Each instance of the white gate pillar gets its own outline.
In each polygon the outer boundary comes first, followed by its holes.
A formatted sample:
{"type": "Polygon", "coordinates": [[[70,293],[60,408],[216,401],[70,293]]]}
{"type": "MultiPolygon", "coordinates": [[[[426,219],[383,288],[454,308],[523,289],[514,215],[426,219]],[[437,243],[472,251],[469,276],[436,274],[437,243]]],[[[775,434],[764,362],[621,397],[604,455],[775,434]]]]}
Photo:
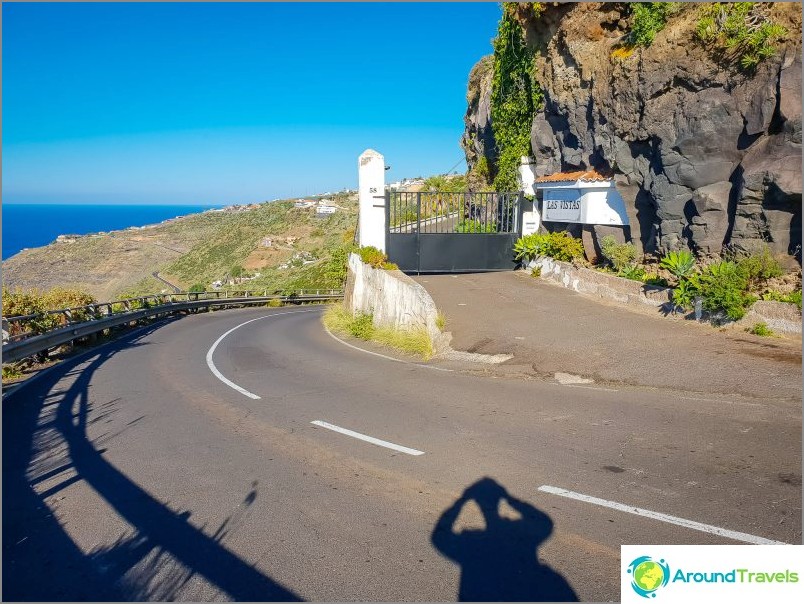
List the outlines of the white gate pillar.
{"type": "Polygon", "coordinates": [[[360,155],[358,164],[359,174],[359,218],[358,225],[360,246],[373,246],[385,252],[385,231],[386,227],[385,206],[385,165],[383,155],[371,149],[367,149],[360,155]]]}
{"type": "Polygon", "coordinates": [[[518,172],[520,187],[526,198],[523,202],[522,231],[522,235],[527,235],[535,233],[539,230],[541,219],[537,200],[535,195],[536,191],[534,187],[536,177],[535,174],[536,163],[532,158],[522,155],[518,172]]]}

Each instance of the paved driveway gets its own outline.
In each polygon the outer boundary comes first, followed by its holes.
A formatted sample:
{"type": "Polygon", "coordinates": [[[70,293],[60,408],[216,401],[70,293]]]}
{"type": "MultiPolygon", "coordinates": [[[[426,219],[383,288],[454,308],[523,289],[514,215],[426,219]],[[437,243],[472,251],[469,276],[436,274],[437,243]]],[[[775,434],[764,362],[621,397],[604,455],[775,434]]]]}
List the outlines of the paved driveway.
{"type": "Polygon", "coordinates": [[[458,350],[491,354],[512,353],[514,358],[498,367],[498,371],[552,378],[558,372],[574,374],[612,385],[635,385],[675,389],[679,391],[800,400],[802,377],[801,340],[792,338],[764,338],[750,335],[736,328],[721,330],[681,319],[673,319],[635,311],[584,296],[550,283],[536,279],[524,272],[499,272],[459,275],[422,275],[414,278],[428,290],[447,319],[446,329],[453,334],[452,347],[458,350]]]}

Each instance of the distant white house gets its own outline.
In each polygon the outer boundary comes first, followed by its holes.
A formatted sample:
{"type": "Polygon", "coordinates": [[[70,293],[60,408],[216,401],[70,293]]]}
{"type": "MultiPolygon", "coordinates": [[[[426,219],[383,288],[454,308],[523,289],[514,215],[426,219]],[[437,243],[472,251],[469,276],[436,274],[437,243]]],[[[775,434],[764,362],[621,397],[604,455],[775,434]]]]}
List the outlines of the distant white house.
{"type": "Polygon", "coordinates": [[[337,212],[337,208],[333,206],[323,205],[319,205],[316,209],[316,215],[324,215],[333,214],[337,212]]]}
{"type": "Polygon", "coordinates": [[[299,208],[308,208],[312,207],[316,205],[316,202],[312,200],[305,200],[299,199],[294,203],[294,207],[299,208]]]}

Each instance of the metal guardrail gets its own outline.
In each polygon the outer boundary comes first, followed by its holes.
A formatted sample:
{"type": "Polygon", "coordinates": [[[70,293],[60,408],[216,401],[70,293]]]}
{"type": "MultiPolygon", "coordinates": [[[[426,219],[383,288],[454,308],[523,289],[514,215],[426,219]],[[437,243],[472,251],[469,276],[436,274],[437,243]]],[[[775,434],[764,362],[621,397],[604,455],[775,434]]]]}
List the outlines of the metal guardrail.
{"type": "Polygon", "coordinates": [[[275,294],[267,295],[258,295],[253,292],[208,292],[156,295],[66,309],[61,309],[42,314],[3,318],[4,330],[16,322],[27,321],[51,314],[63,314],[69,322],[64,326],[36,335],[29,333],[10,336],[8,341],[3,340],[2,353],[2,363],[11,363],[111,328],[149,318],[164,316],[177,312],[203,308],[265,304],[273,300],[292,303],[329,301],[343,298],[343,290],[304,290],[288,295],[275,294]],[[76,311],[87,312],[92,308],[93,319],[70,323],[70,316],[83,316],[76,311]],[[160,299],[161,304],[131,310],[132,302],[142,303],[152,299],[160,299]],[[123,304],[126,310],[113,312],[116,304],[123,304]],[[97,307],[106,307],[106,314],[98,314],[97,307]],[[175,298],[185,298],[185,301],[174,301],[175,298]],[[246,294],[237,297],[230,294],[246,294]]]}

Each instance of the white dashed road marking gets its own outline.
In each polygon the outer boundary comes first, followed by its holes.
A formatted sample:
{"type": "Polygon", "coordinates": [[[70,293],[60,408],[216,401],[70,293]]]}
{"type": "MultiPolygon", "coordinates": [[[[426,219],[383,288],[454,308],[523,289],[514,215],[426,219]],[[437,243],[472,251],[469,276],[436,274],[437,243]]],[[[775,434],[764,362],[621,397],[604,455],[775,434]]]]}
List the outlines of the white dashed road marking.
{"type": "Polygon", "coordinates": [[[344,428],[325,422],[319,420],[315,420],[310,423],[357,439],[404,453],[415,456],[423,455],[425,452],[399,445],[369,436],[344,428]]]}
{"type": "Polygon", "coordinates": [[[543,485],[538,488],[539,491],[593,504],[623,512],[629,513],[703,532],[712,534],[738,541],[760,545],[780,545],[786,543],[701,523],[694,521],[615,502],[567,490],[562,488],[547,485],[543,485]]]}

